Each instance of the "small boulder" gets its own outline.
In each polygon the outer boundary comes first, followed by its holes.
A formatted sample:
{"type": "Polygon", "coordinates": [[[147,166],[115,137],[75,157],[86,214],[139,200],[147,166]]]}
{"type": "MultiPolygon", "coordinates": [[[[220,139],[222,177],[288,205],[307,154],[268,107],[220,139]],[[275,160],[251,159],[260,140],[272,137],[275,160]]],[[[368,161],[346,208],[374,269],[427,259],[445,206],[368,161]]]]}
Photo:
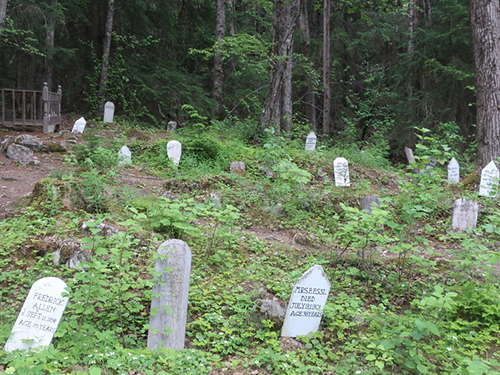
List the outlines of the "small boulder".
{"type": "Polygon", "coordinates": [[[47,145],[48,152],[49,151],[53,153],[64,153],[68,151],[68,147],[58,142],[52,142],[47,145]]]}
{"type": "Polygon", "coordinates": [[[33,151],[29,148],[22,145],[17,144],[13,143],[8,146],[6,155],[8,159],[17,160],[26,163],[30,161],[33,155],[33,151]]]}
{"type": "Polygon", "coordinates": [[[17,136],[14,140],[15,143],[26,147],[32,150],[38,150],[42,147],[43,143],[42,140],[35,136],[24,134],[20,134],[22,135],[17,136]]]}

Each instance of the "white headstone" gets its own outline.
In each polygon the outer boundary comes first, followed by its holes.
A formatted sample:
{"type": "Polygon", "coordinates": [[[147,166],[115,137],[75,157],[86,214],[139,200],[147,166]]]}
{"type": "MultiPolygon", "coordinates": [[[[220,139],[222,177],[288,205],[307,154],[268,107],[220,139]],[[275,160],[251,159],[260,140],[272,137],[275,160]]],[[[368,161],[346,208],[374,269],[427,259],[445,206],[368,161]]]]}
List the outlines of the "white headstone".
{"type": "Polygon", "coordinates": [[[316,146],[317,138],[314,132],[310,132],[306,138],[305,150],[308,151],[314,151],[316,146]]]}
{"type": "Polygon", "coordinates": [[[288,337],[295,337],[299,335],[305,335],[318,330],[328,296],[330,288],[330,284],[323,269],[320,265],[315,265],[305,272],[301,278],[294,285],[286,313],[281,333],[281,336],[288,337]]]}
{"type": "Polygon", "coordinates": [[[333,162],[335,182],[336,187],[337,186],[350,186],[349,169],[348,162],[345,158],[339,157],[333,162]]]}
{"type": "Polygon", "coordinates": [[[478,203],[472,200],[462,199],[458,199],[454,201],[454,205],[452,221],[452,230],[471,230],[476,228],[477,223],[478,209],[478,203]]]}
{"type": "Polygon", "coordinates": [[[115,107],[114,103],[108,101],[108,102],[105,103],[104,110],[104,117],[103,122],[106,123],[112,123],[113,121],[115,107]]]}
{"type": "Polygon", "coordinates": [[[188,245],[180,240],[174,239],[167,241],[160,245],[158,252],[160,257],[156,259],[155,266],[155,271],[161,275],[155,283],[153,287],[153,295],[151,307],[150,326],[147,344],[148,349],[155,350],[161,347],[178,350],[184,348],[188,301],[189,285],[191,269],[191,251],[188,245]]]}
{"type": "Polygon", "coordinates": [[[459,182],[460,174],[460,169],[459,164],[455,158],[453,157],[450,162],[448,166],[448,183],[450,184],[459,182]]]}
{"type": "Polygon", "coordinates": [[[499,171],[493,160],[489,164],[484,167],[481,173],[481,176],[479,194],[481,196],[488,196],[489,198],[491,192],[495,191],[498,185],[498,181],[493,180],[499,178],[499,171]]]}
{"type": "Polygon", "coordinates": [[[83,133],[84,130],[86,125],[86,120],[82,117],[76,121],[72,130],[72,133],[75,134],[83,133]]]}
{"type": "Polygon", "coordinates": [[[176,140],[172,140],[167,143],[167,154],[168,156],[172,161],[175,165],[179,165],[180,160],[182,152],[182,147],[180,142],[176,140]]]}
{"type": "Polygon", "coordinates": [[[62,293],[66,292],[66,283],[58,278],[54,277],[49,277],[38,280],[34,283],[30,290],[12,330],[10,337],[5,345],[4,350],[11,352],[16,349],[28,350],[30,348],[44,347],[49,345],[57,328],[68,301],[68,297],[63,297],[62,293]]]}
{"type": "Polygon", "coordinates": [[[118,154],[118,165],[123,166],[132,164],[131,163],[131,152],[129,148],[125,145],[123,145],[118,154]]]}

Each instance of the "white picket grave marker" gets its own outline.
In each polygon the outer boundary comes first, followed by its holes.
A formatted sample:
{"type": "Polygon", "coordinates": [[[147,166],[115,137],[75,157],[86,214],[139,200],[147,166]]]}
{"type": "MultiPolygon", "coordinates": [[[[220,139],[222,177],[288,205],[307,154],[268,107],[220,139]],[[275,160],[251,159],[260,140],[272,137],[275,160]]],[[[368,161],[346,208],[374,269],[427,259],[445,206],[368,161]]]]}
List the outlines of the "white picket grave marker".
{"type": "Polygon", "coordinates": [[[125,145],[120,149],[118,156],[118,165],[121,166],[130,165],[131,163],[131,152],[129,148],[125,145]]]}
{"type": "Polygon", "coordinates": [[[452,220],[452,228],[454,231],[461,230],[470,230],[475,229],[477,225],[478,209],[478,203],[472,200],[462,199],[462,198],[454,201],[454,204],[452,220]]]}
{"type": "Polygon", "coordinates": [[[176,140],[172,140],[167,143],[167,154],[168,156],[172,161],[175,165],[179,165],[180,160],[182,152],[182,147],[180,142],[176,140]]]}
{"type": "Polygon", "coordinates": [[[108,101],[108,102],[105,103],[104,110],[104,115],[103,122],[106,123],[112,123],[114,115],[115,107],[114,103],[108,101]]]}
{"type": "Polygon", "coordinates": [[[45,347],[50,345],[53,336],[56,331],[69,298],[61,295],[66,292],[66,283],[58,278],[54,277],[47,277],[39,280],[34,283],[31,288],[15,323],[10,336],[5,345],[4,350],[10,352],[17,349],[27,350],[31,348],[45,347]]]}
{"type": "Polygon", "coordinates": [[[448,183],[450,184],[459,182],[460,174],[460,169],[459,164],[455,158],[453,157],[450,162],[448,166],[448,183]]]}
{"type": "Polygon", "coordinates": [[[333,162],[335,182],[336,187],[337,186],[350,186],[350,182],[349,171],[348,161],[344,158],[340,157],[333,162]]]}
{"type": "MultiPolygon", "coordinates": [[[[491,192],[495,191],[498,185],[498,181],[493,180],[499,178],[499,171],[493,160],[489,164],[484,167],[481,173],[481,176],[479,194],[481,196],[485,196],[489,197],[491,192]]],[[[496,193],[493,197],[496,197],[496,193]]]]}
{"type": "Polygon", "coordinates": [[[79,134],[83,133],[86,125],[86,121],[83,116],[76,121],[72,130],[72,133],[75,134],[79,134]]]}
{"type": "Polygon", "coordinates": [[[153,296],[151,305],[150,328],[148,333],[147,348],[151,350],[155,350],[161,347],[178,350],[184,348],[187,317],[189,286],[191,270],[191,251],[188,245],[182,241],[177,239],[173,239],[162,243],[158,249],[159,258],[155,261],[155,272],[160,275],[153,286],[153,296]]]}
{"type": "Polygon", "coordinates": [[[306,138],[305,151],[314,151],[316,146],[317,138],[314,132],[310,132],[306,138]]]}
{"type": "Polygon", "coordinates": [[[305,335],[317,331],[323,314],[323,310],[327,301],[330,288],[330,283],[323,269],[320,265],[316,265],[307,270],[303,275],[295,284],[292,291],[281,332],[281,336],[288,337],[295,337],[299,335],[305,335]]]}

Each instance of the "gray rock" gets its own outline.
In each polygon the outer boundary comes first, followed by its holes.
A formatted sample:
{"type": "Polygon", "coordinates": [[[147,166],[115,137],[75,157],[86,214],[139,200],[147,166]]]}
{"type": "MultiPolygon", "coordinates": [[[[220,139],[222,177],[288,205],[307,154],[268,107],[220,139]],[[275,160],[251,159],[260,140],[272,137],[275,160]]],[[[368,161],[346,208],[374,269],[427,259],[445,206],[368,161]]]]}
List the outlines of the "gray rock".
{"type": "Polygon", "coordinates": [[[13,143],[8,146],[6,156],[10,159],[14,160],[18,160],[26,163],[30,161],[32,156],[33,156],[33,151],[27,147],[17,144],[13,143]]]}
{"type": "Polygon", "coordinates": [[[17,136],[14,140],[15,143],[29,148],[32,150],[38,150],[42,147],[43,143],[37,136],[33,136],[25,134],[24,134],[17,136]]]}
{"type": "Polygon", "coordinates": [[[0,152],[6,152],[6,151],[8,147],[13,141],[14,137],[9,135],[5,135],[7,136],[4,136],[0,144],[0,152]]]}
{"type": "Polygon", "coordinates": [[[296,351],[300,350],[304,350],[306,349],[304,344],[292,338],[288,337],[282,337],[280,343],[281,350],[286,353],[288,351],[296,352],[296,351]]]}

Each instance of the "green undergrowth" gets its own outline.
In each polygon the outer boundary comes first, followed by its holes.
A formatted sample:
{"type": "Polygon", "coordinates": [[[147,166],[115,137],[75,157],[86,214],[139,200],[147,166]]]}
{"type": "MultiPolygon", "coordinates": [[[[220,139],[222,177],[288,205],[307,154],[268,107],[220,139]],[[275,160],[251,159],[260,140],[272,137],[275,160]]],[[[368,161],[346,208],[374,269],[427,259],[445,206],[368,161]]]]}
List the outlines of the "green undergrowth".
{"type": "MultiPolygon", "coordinates": [[[[138,131],[101,125],[90,127],[85,142],[68,155],[69,172],[57,173],[40,182],[28,207],[0,223],[0,300],[0,343],[4,345],[31,284],[40,277],[57,276],[68,284],[69,303],[51,345],[38,352],[0,352],[0,369],[5,373],[28,374],[212,374],[216,373],[275,374],[495,374],[499,372],[500,308],[497,247],[500,242],[500,207],[496,199],[481,196],[461,186],[449,186],[439,165],[432,171],[416,173],[404,166],[393,167],[384,159],[386,150],[367,145],[319,146],[315,152],[305,152],[300,138],[280,136],[270,130],[258,145],[248,136],[234,136],[227,123],[215,123],[208,128],[201,118],[195,127],[172,134],[145,129],[138,131]],[[146,350],[156,250],[163,241],[174,238],[186,241],[193,253],[185,350],[146,350]],[[321,264],[332,284],[319,332],[298,338],[295,347],[286,346],[274,321],[261,318],[255,302],[268,294],[288,302],[293,285],[309,267],[321,264]],[[475,231],[451,232],[451,209],[456,198],[475,199],[482,208],[475,231]],[[165,196],[141,196],[117,182],[120,174],[138,172],[164,179],[165,196]],[[333,160],[338,157],[349,159],[351,187],[336,187],[333,180],[333,160]],[[174,138],[184,145],[180,164],[176,166],[166,157],[166,144],[174,138]],[[133,152],[133,165],[119,168],[115,154],[126,143],[133,152]],[[380,202],[369,215],[361,209],[361,201],[367,195],[377,195],[380,202]],[[86,260],[73,270],[65,265],[75,248],[85,254],[86,260]],[[247,171],[243,176],[229,171],[230,162],[245,161],[247,171]],[[99,228],[102,223],[120,230],[109,236],[99,228]]],[[[417,167],[424,168],[425,154],[417,154],[417,167]]],[[[417,148],[422,152],[432,152],[430,148],[417,148]]]]}

